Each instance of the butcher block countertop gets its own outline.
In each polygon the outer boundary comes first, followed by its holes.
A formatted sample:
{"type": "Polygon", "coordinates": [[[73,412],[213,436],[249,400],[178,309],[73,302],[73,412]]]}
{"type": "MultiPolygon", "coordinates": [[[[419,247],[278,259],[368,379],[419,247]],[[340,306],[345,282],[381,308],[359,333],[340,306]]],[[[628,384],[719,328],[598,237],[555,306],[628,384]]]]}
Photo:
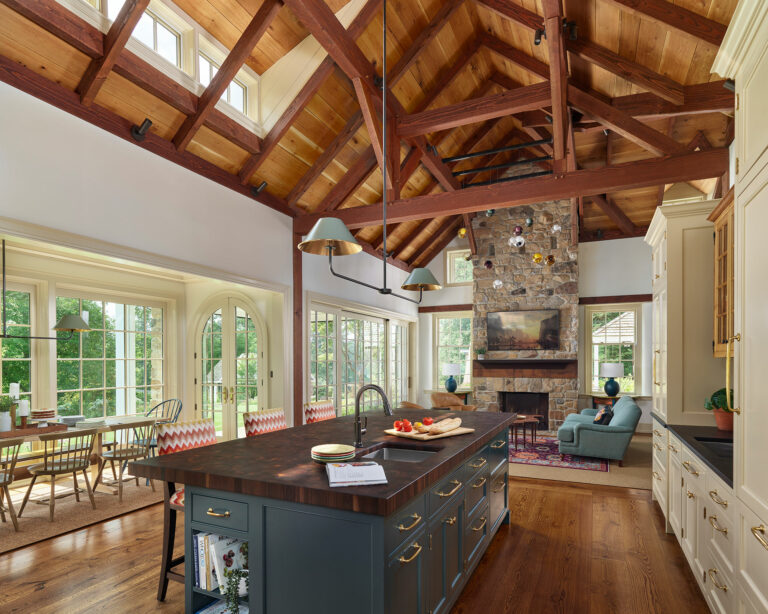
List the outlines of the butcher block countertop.
{"type": "Polygon", "coordinates": [[[357,512],[387,516],[456,468],[512,423],[514,417],[505,413],[475,412],[450,412],[431,410],[397,409],[393,418],[379,413],[367,413],[368,425],[358,457],[389,444],[396,447],[438,451],[420,462],[377,461],[384,467],[388,481],[387,485],[337,488],[329,487],[325,466],[311,461],[310,450],[315,445],[327,443],[352,444],[354,437],[352,416],[348,416],[158,457],[131,463],[129,467],[132,474],[181,484],[357,512]],[[385,434],[384,430],[391,427],[395,419],[421,420],[424,416],[432,416],[435,421],[449,417],[461,417],[463,426],[475,429],[472,433],[425,442],[405,439],[385,434]]]}

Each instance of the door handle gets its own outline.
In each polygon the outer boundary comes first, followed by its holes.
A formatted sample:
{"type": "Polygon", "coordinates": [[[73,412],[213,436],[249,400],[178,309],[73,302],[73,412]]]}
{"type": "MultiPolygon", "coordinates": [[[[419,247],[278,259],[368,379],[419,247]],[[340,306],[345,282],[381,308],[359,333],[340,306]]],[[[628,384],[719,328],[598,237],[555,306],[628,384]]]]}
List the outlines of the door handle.
{"type": "Polygon", "coordinates": [[[228,390],[226,386],[222,386],[222,400],[225,405],[228,401],[228,390]]]}
{"type": "Polygon", "coordinates": [[[741,415],[740,408],[731,407],[731,396],[729,393],[731,389],[730,380],[730,368],[731,360],[729,356],[732,341],[741,341],[741,337],[738,333],[728,338],[726,345],[726,395],[727,411],[741,415]]]}
{"type": "Polygon", "coordinates": [[[231,388],[230,386],[230,402],[232,403],[236,403],[235,389],[233,385],[231,388]]]}

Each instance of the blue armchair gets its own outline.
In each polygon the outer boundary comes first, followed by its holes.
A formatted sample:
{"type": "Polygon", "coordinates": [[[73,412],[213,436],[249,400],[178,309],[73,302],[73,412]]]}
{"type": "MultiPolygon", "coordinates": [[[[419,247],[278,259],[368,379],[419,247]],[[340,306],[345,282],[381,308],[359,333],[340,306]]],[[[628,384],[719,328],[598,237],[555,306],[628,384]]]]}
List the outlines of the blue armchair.
{"type": "Polygon", "coordinates": [[[622,396],[613,407],[614,416],[608,425],[599,425],[592,423],[598,410],[592,409],[585,409],[579,414],[572,414],[567,416],[565,421],[558,430],[559,450],[560,454],[567,454],[617,460],[621,463],[631,440],[636,430],[642,412],[633,399],[628,396],[622,396]]]}

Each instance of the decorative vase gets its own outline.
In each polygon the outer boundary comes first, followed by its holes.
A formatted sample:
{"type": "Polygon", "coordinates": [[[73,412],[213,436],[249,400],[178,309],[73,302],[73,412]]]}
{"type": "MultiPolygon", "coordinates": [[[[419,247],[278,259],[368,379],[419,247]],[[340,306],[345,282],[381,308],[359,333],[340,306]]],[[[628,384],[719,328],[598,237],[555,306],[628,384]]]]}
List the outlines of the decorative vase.
{"type": "Polygon", "coordinates": [[[719,408],[714,408],[713,411],[717,428],[718,430],[725,431],[733,431],[733,413],[724,410],[719,408]]]}
{"type": "Polygon", "coordinates": [[[2,412],[0,415],[0,432],[11,431],[11,417],[10,412],[2,412]]]}
{"type": "Polygon", "coordinates": [[[445,383],[445,387],[447,391],[451,393],[455,392],[458,386],[457,382],[456,381],[453,376],[454,375],[449,375],[448,378],[445,383]]]}
{"type": "Polygon", "coordinates": [[[604,385],[604,389],[606,396],[610,397],[614,397],[618,395],[620,388],[619,384],[613,377],[609,377],[604,385]]]}

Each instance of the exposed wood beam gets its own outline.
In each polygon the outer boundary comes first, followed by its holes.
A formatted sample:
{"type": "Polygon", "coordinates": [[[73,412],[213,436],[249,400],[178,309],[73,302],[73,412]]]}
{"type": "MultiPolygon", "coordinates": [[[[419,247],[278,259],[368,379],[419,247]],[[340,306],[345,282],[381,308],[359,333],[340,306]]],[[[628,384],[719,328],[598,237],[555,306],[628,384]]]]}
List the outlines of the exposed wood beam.
{"type": "Polygon", "coordinates": [[[509,0],[479,0],[479,3],[483,5],[494,13],[506,18],[514,20],[532,31],[543,28],[543,19],[538,15],[509,0]]]}
{"type": "Polygon", "coordinates": [[[282,200],[264,191],[255,199],[251,193],[249,188],[240,184],[236,177],[211,163],[187,152],[178,152],[171,142],[160,137],[150,131],[143,142],[137,143],[131,136],[132,122],[96,104],[88,106],[82,105],[78,94],[5,57],[0,56],[0,80],[12,86],[111,133],[141,148],[151,152],[256,201],[260,202],[280,212],[293,217],[293,213],[282,200]]]}
{"type": "Polygon", "coordinates": [[[418,225],[401,243],[393,252],[393,256],[399,258],[404,251],[411,247],[413,243],[432,221],[431,219],[426,219],[421,221],[418,225]]]}
{"type": "MultiPolygon", "coordinates": [[[[388,152],[385,152],[383,146],[383,128],[376,111],[373,98],[370,91],[364,84],[362,79],[355,77],[352,80],[366,128],[367,128],[372,147],[380,168],[384,169],[384,159],[388,152]]],[[[394,175],[389,164],[387,181],[390,186],[394,185],[394,175]]],[[[392,118],[388,118],[388,122],[392,121],[392,118]]]]}
{"type": "Polygon", "coordinates": [[[712,145],[709,141],[704,133],[700,129],[686,147],[691,150],[701,149],[703,150],[712,148],[712,145]]]}
{"type": "Polygon", "coordinates": [[[545,20],[544,20],[550,65],[550,83],[552,114],[553,147],[554,153],[553,167],[557,173],[565,168],[567,132],[569,123],[567,101],[568,71],[563,35],[563,28],[562,24],[563,14],[561,0],[542,0],[545,20]]]}
{"type": "Polygon", "coordinates": [[[720,46],[725,35],[727,26],[680,6],[675,5],[665,0],[611,0],[629,11],[649,18],[662,25],[668,26],[680,32],[718,47],[720,46]]]}
{"type": "Polygon", "coordinates": [[[124,48],[134,28],[143,14],[150,0],[128,0],[121,8],[117,16],[110,27],[104,39],[103,50],[103,55],[91,61],[76,89],[80,95],[82,104],[90,105],[93,101],[106,80],[118,57],[124,48]]]}
{"type": "MultiPolygon", "coordinates": [[[[549,66],[545,63],[533,57],[492,35],[487,32],[483,31],[479,36],[482,45],[497,54],[523,69],[530,74],[548,81],[549,77],[549,66]]],[[[543,28],[543,20],[541,26],[543,28]]]]}
{"type": "Polygon", "coordinates": [[[427,250],[420,253],[417,258],[412,261],[414,266],[426,266],[455,238],[455,234],[462,221],[462,216],[456,216],[448,219],[438,230],[434,236],[434,240],[427,250]]]}
{"type": "Polygon", "coordinates": [[[414,110],[414,113],[426,110],[435,100],[453,81],[466,67],[475,55],[480,47],[479,39],[475,38],[460,54],[456,62],[451,66],[441,71],[435,80],[435,83],[427,95],[414,110]]]}
{"type": "MultiPolygon", "coordinates": [[[[364,252],[379,259],[383,258],[383,253],[379,250],[375,249],[372,245],[362,240],[358,239],[358,241],[362,247],[364,252]]],[[[411,272],[413,268],[411,265],[398,259],[389,256],[386,260],[388,264],[401,269],[407,272],[411,272]]]]}
{"type": "Polygon", "coordinates": [[[418,147],[412,146],[405,158],[401,167],[400,174],[401,184],[405,185],[421,163],[422,152],[418,147]]]}
{"type": "MultiPolygon", "coordinates": [[[[468,212],[479,212],[491,208],[505,208],[567,198],[580,195],[588,196],[667,183],[710,178],[720,176],[728,164],[728,150],[723,147],[709,150],[686,153],[593,169],[578,170],[564,173],[554,182],[551,177],[536,177],[511,182],[464,189],[460,191],[426,195],[392,202],[388,206],[388,222],[408,221],[468,212]]],[[[381,204],[370,205],[337,211],[335,215],[340,218],[352,229],[381,222],[381,204]]],[[[300,216],[302,228],[310,228],[317,218],[315,214],[300,216]]]]}
{"type": "Polygon", "coordinates": [[[613,304],[639,302],[652,302],[653,298],[653,294],[635,294],[631,295],[620,295],[606,296],[584,297],[579,297],[579,305],[613,304]]]}
{"type": "Polygon", "coordinates": [[[399,127],[399,136],[411,137],[441,130],[474,123],[537,108],[549,103],[550,92],[548,83],[540,83],[495,95],[461,102],[453,105],[406,116],[402,118],[399,127]]]}
{"type": "MultiPolygon", "coordinates": [[[[336,65],[332,57],[328,56],[323,61],[284,112],[265,138],[262,146],[261,153],[248,159],[239,173],[241,181],[246,184],[288,131],[294,122],[334,69],[336,65]]],[[[356,39],[364,30],[381,4],[381,0],[368,0],[357,16],[350,25],[347,31],[351,39],[356,39]]]]}
{"type": "Polygon", "coordinates": [[[304,376],[303,359],[305,350],[304,337],[303,290],[303,253],[297,247],[302,240],[302,234],[296,231],[295,224],[292,236],[292,272],[293,276],[292,301],[293,314],[292,323],[293,358],[293,381],[292,385],[293,395],[293,426],[301,426],[304,422],[303,402],[304,376]]]}
{"type": "Polygon", "coordinates": [[[368,147],[365,151],[334,186],[322,202],[316,209],[314,213],[320,213],[337,209],[346,200],[362,185],[377,166],[377,161],[372,147],[368,147]]]}
{"type": "Polygon", "coordinates": [[[187,117],[172,139],[174,144],[181,152],[185,149],[193,138],[240,69],[279,11],[282,5],[279,0],[265,0],[228,55],[200,97],[196,111],[193,115],[187,117]]]}
{"type": "Polygon", "coordinates": [[[648,230],[648,226],[638,226],[634,234],[628,235],[617,229],[607,230],[581,230],[579,241],[580,243],[607,240],[611,240],[638,237],[642,237],[646,235],[648,230]]]}
{"type": "Polygon", "coordinates": [[[470,254],[473,256],[477,255],[477,245],[472,224],[472,221],[476,214],[470,213],[464,213],[463,216],[463,221],[470,250],[470,254]]]}
{"type": "MultiPolygon", "coordinates": [[[[376,241],[370,244],[377,250],[382,250],[383,246],[383,241],[384,233],[382,232],[376,240],[376,241]]],[[[388,238],[394,230],[398,224],[387,224],[387,234],[388,238]]]]}
{"type": "Polygon", "coordinates": [[[633,236],[636,231],[636,226],[621,209],[617,206],[615,202],[606,196],[600,195],[594,195],[590,198],[625,235],[633,236]]]}
{"type": "Polygon", "coordinates": [[[659,156],[683,152],[686,148],[669,137],[659,132],[590,94],[572,85],[568,85],[568,97],[572,105],[587,114],[593,115],[602,123],[621,135],[653,153],[659,156]]]}
{"type": "Polygon", "coordinates": [[[473,311],[473,304],[453,304],[451,305],[421,306],[418,309],[418,313],[440,313],[462,311],[473,311]]]}

